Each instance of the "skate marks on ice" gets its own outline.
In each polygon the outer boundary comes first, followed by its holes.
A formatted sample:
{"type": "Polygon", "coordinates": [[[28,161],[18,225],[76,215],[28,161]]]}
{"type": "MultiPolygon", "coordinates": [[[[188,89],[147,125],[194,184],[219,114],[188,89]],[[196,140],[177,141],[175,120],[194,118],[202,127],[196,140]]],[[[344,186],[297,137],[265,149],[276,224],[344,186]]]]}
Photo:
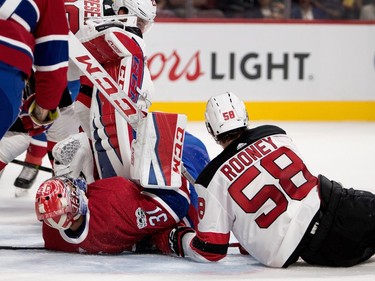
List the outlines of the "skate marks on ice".
{"type": "Polygon", "coordinates": [[[63,253],[47,251],[25,250],[16,251],[8,250],[0,250],[0,261],[2,274],[7,273],[17,272],[17,268],[22,264],[22,271],[34,274],[40,274],[53,272],[61,266],[69,264],[68,273],[124,274],[127,275],[151,274],[149,275],[164,274],[168,275],[172,274],[217,275],[228,276],[234,274],[249,274],[265,270],[263,266],[253,259],[237,254],[230,255],[219,263],[212,263],[206,264],[193,262],[177,257],[149,254],[131,254],[125,253],[118,255],[84,255],[63,253]]]}
{"type": "Polygon", "coordinates": [[[122,280],[150,280],[154,281],[163,280],[181,281],[186,280],[198,281],[211,280],[278,280],[319,281],[328,280],[337,281],[356,280],[367,281],[374,280],[375,264],[374,259],[353,268],[325,268],[310,266],[300,262],[287,269],[280,269],[266,268],[250,257],[246,257],[239,254],[230,254],[223,260],[217,263],[195,263],[181,258],[155,255],[146,255],[124,254],[112,256],[84,255],[52,252],[28,251],[8,251],[2,250],[0,254],[0,260],[1,280],[26,280],[26,275],[28,280],[52,280],[56,281],[77,280],[85,281],[122,280]]]}

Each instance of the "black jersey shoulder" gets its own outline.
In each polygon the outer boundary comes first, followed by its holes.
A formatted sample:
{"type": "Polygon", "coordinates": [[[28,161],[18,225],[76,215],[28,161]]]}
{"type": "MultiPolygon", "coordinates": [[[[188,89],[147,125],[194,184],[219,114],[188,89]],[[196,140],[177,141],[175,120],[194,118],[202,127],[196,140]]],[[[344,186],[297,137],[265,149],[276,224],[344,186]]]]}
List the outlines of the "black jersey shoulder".
{"type": "Polygon", "coordinates": [[[228,146],[215,158],[206,166],[197,178],[196,183],[207,187],[213,176],[222,164],[236,154],[241,150],[251,144],[265,137],[278,134],[287,134],[284,130],[276,126],[272,125],[264,125],[258,127],[246,130],[239,138],[234,141],[228,146]],[[245,145],[238,145],[243,143],[245,145]]]}

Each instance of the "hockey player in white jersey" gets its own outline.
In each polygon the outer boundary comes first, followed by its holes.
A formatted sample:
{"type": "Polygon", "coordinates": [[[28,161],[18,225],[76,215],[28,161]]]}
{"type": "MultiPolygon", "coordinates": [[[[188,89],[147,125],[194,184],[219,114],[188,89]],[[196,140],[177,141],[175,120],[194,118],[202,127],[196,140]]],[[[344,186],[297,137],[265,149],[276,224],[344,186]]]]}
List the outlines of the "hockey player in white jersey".
{"type": "Polygon", "coordinates": [[[310,172],[293,142],[280,127],[269,125],[248,129],[248,116],[244,103],[233,93],[228,92],[209,99],[205,112],[206,124],[209,132],[224,150],[208,164],[198,177],[195,185],[198,195],[198,208],[199,222],[196,230],[184,227],[176,228],[170,232],[170,242],[172,250],[178,255],[202,262],[217,261],[226,256],[231,232],[249,254],[263,264],[272,267],[286,267],[294,263],[300,257],[309,264],[338,267],[353,266],[370,258],[375,252],[375,195],[367,191],[348,189],[322,175],[315,175],[310,172]]]}

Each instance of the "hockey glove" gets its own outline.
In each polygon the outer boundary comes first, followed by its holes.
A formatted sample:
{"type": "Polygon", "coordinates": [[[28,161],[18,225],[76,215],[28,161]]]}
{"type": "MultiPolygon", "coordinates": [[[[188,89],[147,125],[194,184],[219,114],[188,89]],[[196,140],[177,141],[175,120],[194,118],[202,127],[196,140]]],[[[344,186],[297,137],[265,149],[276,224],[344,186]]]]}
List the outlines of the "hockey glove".
{"type": "Polygon", "coordinates": [[[60,115],[59,109],[57,108],[54,110],[49,110],[47,117],[43,121],[39,120],[34,116],[34,111],[36,106],[35,93],[23,101],[21,108],[21,112],[19,116],[23,123],[25,129],[31,137],[32,136],[39,134],[47,130],[60,115]]]}
{"type": "Polygon", "coordinates": [[[169,242],[171,250],[177,254],[178,256],[185,257],[182,244],[182,239],[185,234],[189,233],[193,233],[195,232],[193,228],[182,226],[184,227],[177,227],[171,230],[169,234],[169,242]]]}

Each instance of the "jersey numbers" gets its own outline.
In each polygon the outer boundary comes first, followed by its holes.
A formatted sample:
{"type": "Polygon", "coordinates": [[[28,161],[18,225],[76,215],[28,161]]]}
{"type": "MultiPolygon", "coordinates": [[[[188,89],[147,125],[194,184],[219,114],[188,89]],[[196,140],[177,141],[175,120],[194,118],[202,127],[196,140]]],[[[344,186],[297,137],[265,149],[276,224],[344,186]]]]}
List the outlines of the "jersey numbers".
{"type": "Polygon", "coordinates": [[[233,110],[226,112],[223,113],[223,116],[224,120],[227,120],[235,118],[235,114],[233,110]]]}
{"type": "Polygon", "coordinates": [[[102,16],[102,0],[65,0],[65,8],[69,24],[70,29],[74,35],[84,26],[85,22],[84,22],[86,18],[102,16]]]}
{"type": "Polygon", "coordinates": [[[198,217],[201,219],[203,219],[205,212],[205,200],[203,198],[199,197],[198,198],[198,217]]]}
{"type": "Polygon", "coordinates": [[[161,208],[157,207],[156,208],[156,209],[152,211],[148,211],[146,212],[149,216],[149,224],[153,226],[160,222],[166,222],[168,219],[167,215],[163,212],[161,208]]]}
{"type": "Polygon", "coordinates": [[[301,159],[292,151],[286,147],[282,147],[260,160],[261,167],[265,170],[275,179],[279,180],[279,185],[285,194],[274,184],[264,184],[252,198],[248,198],[242,191],[247,187],[262,173],[257,167],[252,166],[248,169],[229,187],[228,192],[236,203],[247,213],[255,213],[270,199],[277,205],[271,209],[267,214],[263,213],[258,216],[255,221],[260,228],[267,228],[283,213],[287,210],[288,204],[288,197],[293,200],[301,200],[306,197],[309,193],[317,184],[317,178],[309,172],[301,159]]]}
{"type": "Polygon", "coordinates": [[[69,23],[70,30],[74,33],[72,34],[76,34],[80,28],[80,19],[79,12],[80,14],[79,8],[74,3],[78,1],[76,0],[65,0],[65,8],[67,16],[69,23]]]}

